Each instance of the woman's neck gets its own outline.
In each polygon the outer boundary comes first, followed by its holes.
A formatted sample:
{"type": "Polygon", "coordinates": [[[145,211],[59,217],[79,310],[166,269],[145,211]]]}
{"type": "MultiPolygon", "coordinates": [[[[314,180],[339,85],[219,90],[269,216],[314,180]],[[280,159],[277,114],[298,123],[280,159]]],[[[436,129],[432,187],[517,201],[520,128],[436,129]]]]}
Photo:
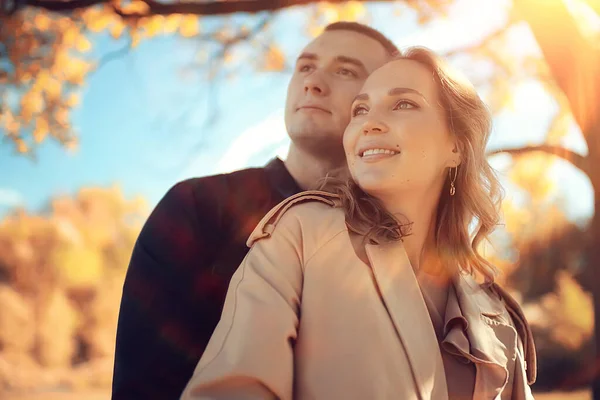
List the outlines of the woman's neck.
{"type": "Polygon", "coordinates": [[[403,245],[413,268],[415,271],[420,270],[430,274],[441,274],[444,268],[438,255],[436,240],[436,225],[438,198],[434,196],[416,196],[404,195],[402,199],[391,201],[383,198],[382,201],[387,210],[397,217],[402,224],[410,224],[404,232],[409,234],[403,238],[403,245]]]}

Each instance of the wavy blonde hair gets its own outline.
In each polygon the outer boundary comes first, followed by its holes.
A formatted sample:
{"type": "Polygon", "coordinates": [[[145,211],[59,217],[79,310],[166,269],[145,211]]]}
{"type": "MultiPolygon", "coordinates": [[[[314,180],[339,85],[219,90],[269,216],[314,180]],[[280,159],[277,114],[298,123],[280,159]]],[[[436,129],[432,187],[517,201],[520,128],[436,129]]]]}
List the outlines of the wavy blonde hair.
{"type": "MultiPolygon", "coordinates": [[[[445,112],[448,127],[457,140],[462,157],[455,181],[456,196],[450,196],[450,178],[446,180],[438,204],[435,237],[438,254],[444,265],[456,265],[462,270],[472,274],[476,271],[482,274],[487,281],[493,281],[498,270],[480,254],[478,248],[494,229],[499,220],[499,209],[503,194],[501,186],[485,155],[485,148],[491,132],[491,115],[471,83],[448,67],[442,59],[429,49],[418,47],[412,47],[400,53],[395,59],[414,60],[431,71],[438,86],[440,102],[445,112]],[[470,229],[472,222],[477,223],[471,233],[470,229]]],[[[320,189],[338,194],[341,199],[341,206],[345,211],[348,227],[372,242],[397,241],[410,234],[410,223],[402,223],[388,211],[378,199],[365,192],[351,179],[346,181],[328,177],[321,181],[320,189]]]]}

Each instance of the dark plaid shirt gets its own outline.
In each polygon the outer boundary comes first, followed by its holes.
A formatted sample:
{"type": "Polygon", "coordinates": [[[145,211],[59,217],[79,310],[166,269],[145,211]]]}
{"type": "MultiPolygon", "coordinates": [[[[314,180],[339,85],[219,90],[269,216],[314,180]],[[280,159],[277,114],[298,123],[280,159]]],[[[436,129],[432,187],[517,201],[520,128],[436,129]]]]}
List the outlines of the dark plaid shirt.
{"type": "Polygon", "coordinates": [[[158,204],[145,224],[135,245],[124,285],[117,331],[112,400],[178,399],[195,368],[219,320],[230,278],[248,252],[245,242],[262,217],[277,204],[300,190],[280,159],[273,159],[266,167],[241,170],[232,173],[187,180],[176,184],[158,204]]]}

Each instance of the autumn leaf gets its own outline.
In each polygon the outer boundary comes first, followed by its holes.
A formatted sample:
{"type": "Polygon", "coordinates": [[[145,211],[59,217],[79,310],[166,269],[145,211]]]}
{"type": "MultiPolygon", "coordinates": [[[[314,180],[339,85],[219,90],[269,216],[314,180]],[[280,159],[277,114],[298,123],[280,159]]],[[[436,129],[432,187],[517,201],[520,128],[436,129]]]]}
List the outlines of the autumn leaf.
{"type": "Polygon", "coordinates": [[[273,45],[269,47],[269,48],[265,56],[266,57],[265,62],[264,69],[267,71],[280,71],[284,69],[285,65],[285,57],[283,53],[279,47],[273,45]]]}
{"type": "Polygon", "coordinates": [[[47,95],[49,100],[56,100],[60,99],[62,90],[61,88],[61,84],[59,80],[52,78],[50,78],[46,84],[44,89],[47,95]]]}
{"type": "Polygon", "coordinates": [[[21,105],[22,110],[27,110],[27,114],[28,113],[32,114],[41,112],[44,106],[44,101],[42,95],[39,91],[31,91],[27,93],[22,97],[21,105]]]}
{"type": "Polygon", "coordinates": [[[348,1],[347,3],[343,4],[340,8],[338,12],[337,18],[338,20],[347,21],[347,20],[352,21],[359,20],[364,16],[366,12],[365,7],[361,2],[357,1],[348,1]]]}
{"type": "Polygon", "coordinates": [[[20,138],[16,138],[15,140],[16,146],[17,151],[22,154],[27,153],[28,149],[28,147],[26,143],[21,139],[20,138]]]}
{"type": "Polygon", "coordinates": [[[85,10],[82,16],[87,28],[91,31],[96,33],[100,32],[108,27],[112,23],[119,20],[111,9],[107,7],[101,8],[93,7],[85,10]]]}
{"type": "Polygon", "coordinates": [[[122,22],[117,22],[110,26],[109,30],[111,35],[114,39],[119,39],[122,34],[124,30],[125,26],[122,22]]]}
{"type": "Polygon", "coordinates": [[[69,97],[66,101],[66,105],[69,107],[74,107],[79,104],[80,100],[79,101],[79,96],[75,93],[71,93],[69,97]]]}
{"type": "Polygon", "coordinates": [[[153,37],[163,32],[164,27],[164,23],[165,19],[162,15],[153,16],[148,18],[142,25],[145,29],[145,37],[149,38],[153,37]]]}
{"type": "Polygon", "coordinates": [[[184,15],[180,25],[179,32],[183,37],[191,37],[196,36],[199,32],[198,17],[194,15],[184,15]]]}
{"type": "Polygon", "coordinates": [[[549,178],[548,173],[549,169],[555,161],[554,157],[548,155],[543,153],[538,152],[527,155],[519,156],[509,174],[511,181],[529,192],[533,197],[542,199],[551,193],[556,189],[556,184],[549,178]]]}
{"type": "Polygon", "coordinates": [[[72,58],[67,64],[64,72],[64,76],[67,81],[74,84],[82,84],[85,76],[88,70],[89,65],[85,61],[78,59],[74,59],[72,58]]]}
{"type": "Polygon", "coordinates": [[[43,31],[48,30],[52,21],[45,13],[39,13],[34,17],[33,22],[34,24],[38,30],[43,31]]]}
{"type": "Polygon", "coordinates": [[[33,135],[35,142],[39,144],[40,143],[44,140],[49,131],[48,122],[46,118],[44,117],[38,117],[36,120],[36,125],[34,130],[33,135]]]}
{"type": "Polygon", "coordinates": [[[76,49],[81,52],[88,52],[91,48],[92,47],[90,42],[86,37],[82,35],[77,38],[76,45],[76,49]]]}
{"type": "Polygon", "coordinates": [[[121,7],[123,12],[131,14],[133,13],[142,14],[140,15],[148,14],[149,8],[148,4],[143,1],[138,0],[134,0],[126,4],[121,7]]]}
{"type": "Polygon", "coordinates": [[[63,44],[67,46],[74,46],[77,40],[80,35],[80,33],[77,27],[75,26],[70,26],[63,34],[63,44]]]}
{"type": "Polygon", "coordinates": [[[164,23],[164,31],[167,33],[172,33],[176,32],[180,25],[181,20],[182,16],[177,14],[173,14],[166,17],[164,23]]]}

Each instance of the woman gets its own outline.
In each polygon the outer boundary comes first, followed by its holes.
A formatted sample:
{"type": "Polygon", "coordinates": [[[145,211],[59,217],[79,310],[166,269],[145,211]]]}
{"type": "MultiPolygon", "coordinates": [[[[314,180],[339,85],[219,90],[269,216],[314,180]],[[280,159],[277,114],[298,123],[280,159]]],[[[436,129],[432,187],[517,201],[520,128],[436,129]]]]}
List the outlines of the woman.
{"type": "Polygon", "coordinates": [[[479,245],[493,229],[498,220],[499,185],[483,153],[490,131],[490,114],[470,84],[458,78],[429,50],[417,48],[409,51],[372,73],[352,105],[352,118],[342,138],[352,179],[347,182],[328,182],[329,191],[304,192],[283,202],[266,215],[247,242],[252,248],[232,279],[221,320],[181,399],[233,399],[252,398],[311,399],[532,399],[528,385],[535,380],[535,352],[529,328],[517,303],[493,282],[495,270],[478,252],[479,245]]]}

